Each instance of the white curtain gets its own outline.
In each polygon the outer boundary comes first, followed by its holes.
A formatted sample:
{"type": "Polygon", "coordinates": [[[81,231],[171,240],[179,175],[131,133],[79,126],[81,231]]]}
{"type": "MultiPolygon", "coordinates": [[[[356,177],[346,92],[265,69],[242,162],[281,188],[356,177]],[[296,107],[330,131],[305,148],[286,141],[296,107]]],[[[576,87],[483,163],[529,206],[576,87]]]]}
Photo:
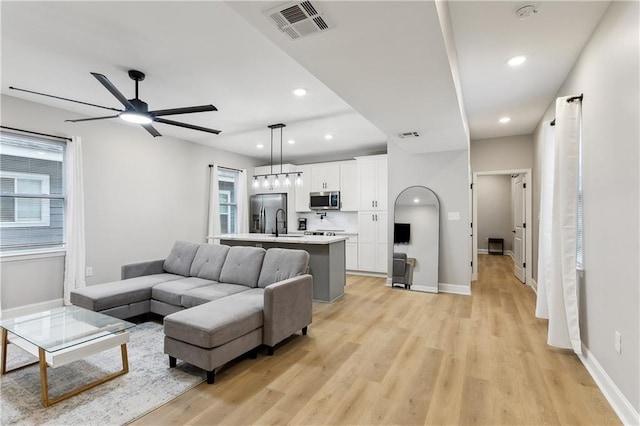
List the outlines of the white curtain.
{"type": "Polygon", "coordinates": [[[573,349],[578,355],[582,353],[579,327],[576,262],[578,174],[581,105],[579,101],[567,102],[567,96],[556,99],[556,113],[555,140],[546,137],[542,170],[538,280],[538,290],[536,316],[548,319],[548,344],[555,347],[573,349]]]}
{"type": "Polygon", "coordinates": [[[248,174],[246,169],[244,169],[238,174],[237,191],[237,201],[238,233],[249,233],[249,226],[248,222],[249,218],[248,209],[248,195],[247,191],[248,179],[248,174]]]}
{"type": "Polygon", "coordinates": [[[215,244],[219,243],[219,239],[214,239],[213,236],[221,234],[221,228],[219,206],[219,194],[218,171],[218,167],[216,163],[210,169],[209,203],[208,221],[207,242],[210,243],[215,244]]]}
{"type": "Polygon", "coordinates": [[[66,216],[65,220],[66,248],[64,280],[64,303],[69,306],[71,291],[86,286],[85,277],[85,253],[84,193],[83,180],[82,151],[81,137],[74,137],[71,142],[67,144],[66,173],[66,216]]]}

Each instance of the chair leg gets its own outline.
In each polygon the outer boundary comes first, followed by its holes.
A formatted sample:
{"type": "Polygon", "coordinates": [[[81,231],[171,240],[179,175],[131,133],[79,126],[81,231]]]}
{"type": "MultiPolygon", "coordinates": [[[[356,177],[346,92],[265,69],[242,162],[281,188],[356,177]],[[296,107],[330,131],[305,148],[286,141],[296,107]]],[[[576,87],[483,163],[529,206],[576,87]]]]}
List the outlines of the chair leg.
{"type": "Polygon", "coordinates": [[[309,326],[304,326],[306,327],[302,328],[302,335],[307,335],[308,327],[309,326]]]}
{"type": "Polygon", "coordinates": [[[211,370],[213,371],[207,371],[207,383],[210,384],[214,384],[215,380],[215,370],[211,370]]]}
{"type": "Polygon", "coordinates": [[[274,347],[270,346],[267,346],[267,355],[270,356],[274,355],[274,347]]]}
{"type": "Polygon", "coordinates": [[[258,348],[255,348],[249,352],[249,355],[251,359],[257,359],[258,353],[258,348]]]}
{"type": "Polygon", "coordinates": [[[175,368],[177,364],[177,359],[175,357],[169,356],[169,364],[170,368],[175,368]]]}

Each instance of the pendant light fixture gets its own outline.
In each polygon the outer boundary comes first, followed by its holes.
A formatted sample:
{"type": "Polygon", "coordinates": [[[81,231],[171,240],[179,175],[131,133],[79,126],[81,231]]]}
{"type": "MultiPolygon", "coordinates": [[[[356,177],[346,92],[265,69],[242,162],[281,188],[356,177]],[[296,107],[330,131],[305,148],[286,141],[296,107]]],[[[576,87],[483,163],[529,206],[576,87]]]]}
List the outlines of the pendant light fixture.
{"type": "Polygon", "coordinates": [[[271,145],[270,164],[270,173],[262,175],[253,175],[253,188],[259,188],[262,181],[262,186],[266,189],[270,187],[277,188],[283,187],[287,188],[291,187],[291,183],[290,174],[295,175],[295,179],[294,181],[296,186],[303,186],[302,172],[283,172],[283,149],[283,128],[287,126],[281,123],[269,125],[271,136],[270,147],[271,145]],[[274,129],[280,129],[280,171],[275,173],[274,174],[273,153],[273,143],[274,129]]]}

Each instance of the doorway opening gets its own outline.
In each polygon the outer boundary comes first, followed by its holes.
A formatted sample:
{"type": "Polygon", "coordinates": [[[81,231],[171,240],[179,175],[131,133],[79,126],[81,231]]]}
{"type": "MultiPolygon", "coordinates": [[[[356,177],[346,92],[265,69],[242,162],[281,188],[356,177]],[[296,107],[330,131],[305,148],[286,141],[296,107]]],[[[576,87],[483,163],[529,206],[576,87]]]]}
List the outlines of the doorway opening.
{"type": "Polygon", "coordinates": [[[511,256],[514,261],[514,274],[522,283],[532,285],[532,208],[531,169],[514,169],[482,172],[474,172],[472,178],[472,237],[471,241],[472,259],[472,281],[477,280],[478,262],[478,253],[484,253],[495,252],[497,243],[502,252],[511,256]],[[483,200],[491,208],[482,210],[483,200]],[[486,226],[478,227],[481,223],[486,226]],[[484,215],[484,219],[478,215],[484,215]],[[479,213],[479,204],[481,208],[479,213]]]}

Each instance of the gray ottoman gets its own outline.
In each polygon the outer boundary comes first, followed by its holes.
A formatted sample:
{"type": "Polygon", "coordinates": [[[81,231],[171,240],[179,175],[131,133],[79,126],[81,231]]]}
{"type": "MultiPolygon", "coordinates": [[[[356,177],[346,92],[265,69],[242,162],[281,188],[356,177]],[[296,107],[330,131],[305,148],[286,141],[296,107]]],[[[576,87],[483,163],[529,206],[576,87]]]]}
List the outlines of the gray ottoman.
{"type": "Polygon", "coordinates": [[[256,357],[258,347],[262,344],[263,322],[263,294],[244,295],[240,293],[168,315],[164,319],[164,351],[169,357],[170,367],[175,367],[177,358],[207,371],[207,383],[212,384],[215,379],[215,369],[245,353],[251,352],[252,357],[256,357]]]}

